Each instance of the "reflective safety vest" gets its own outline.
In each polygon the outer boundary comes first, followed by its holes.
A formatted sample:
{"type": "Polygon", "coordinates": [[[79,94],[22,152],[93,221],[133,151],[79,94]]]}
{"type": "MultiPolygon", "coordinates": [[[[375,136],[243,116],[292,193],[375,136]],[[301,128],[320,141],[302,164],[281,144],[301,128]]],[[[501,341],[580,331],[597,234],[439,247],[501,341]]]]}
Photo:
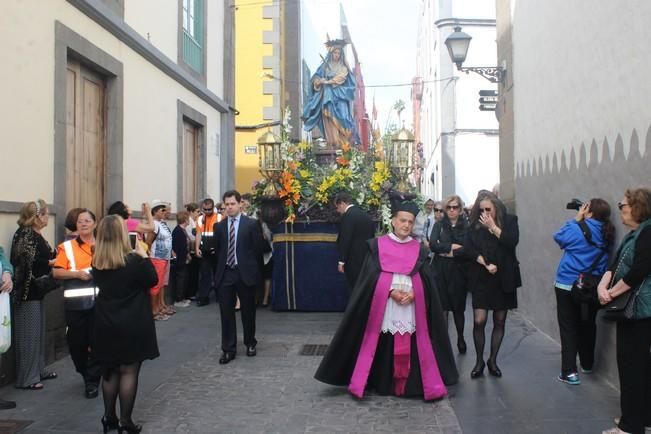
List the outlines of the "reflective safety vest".
{"type": "Polygon", "coordinates": [[[219,222],[223,219],[222,215],[214,211],[213,214],[207,218],[203,215],[199,216],[197,223],[197,235],[195,236],[200,236],[201,244],[204,242],[204,238],[213,237],[214,233],[213,232],[214,225],[219,222]]]}
{"type": "MultiPolygon", "coordinates": [[[[95,303],[95,298],[100,290],[94,285],[93,280],[86,281],[79,279],[69,279],[64,281],[64,304],[66,310],[88,310],[93,308],[95,303]]],[[[92,267],[82,268],[78,269],[75,254],[75,250],[80,250],[79,245],[76,240],[70,240],[62,243],[64,252],[69,264],[69,271],[83,271],[90,272],[92,267]]]]}

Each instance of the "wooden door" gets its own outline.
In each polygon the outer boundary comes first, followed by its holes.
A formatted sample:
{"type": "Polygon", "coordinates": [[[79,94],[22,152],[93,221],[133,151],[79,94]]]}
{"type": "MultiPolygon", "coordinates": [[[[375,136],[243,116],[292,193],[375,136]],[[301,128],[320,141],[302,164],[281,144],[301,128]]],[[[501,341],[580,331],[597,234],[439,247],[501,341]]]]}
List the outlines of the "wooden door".
{"type": "Polygon", "coordinates": [[[98,218],[104,213],[105,168],[105,82],[102,77],[74,60],[69,60],[67,70],[67,94],[66,103],[67,107],[66,150],[66,209],[77,207],[87,208],[94,212],[98,218]]]}
{"type": "Polygon", "coordinates": [[[182,160],[183,173],[182,177],[183,193],[183,204],[198,201],[198,185],[197,166],[198,162],[199,128],[185,121],[184,122],[183,147],[182,160]]]}

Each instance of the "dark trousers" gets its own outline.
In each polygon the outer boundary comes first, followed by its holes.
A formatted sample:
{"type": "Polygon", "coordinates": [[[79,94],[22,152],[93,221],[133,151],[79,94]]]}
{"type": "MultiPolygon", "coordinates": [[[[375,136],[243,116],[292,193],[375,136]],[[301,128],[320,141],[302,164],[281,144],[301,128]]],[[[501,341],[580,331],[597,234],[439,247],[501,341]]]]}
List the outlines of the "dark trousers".
{"type": "Polygon", "coordinates": [[[635,434],[644,434],[644,426],[651,426],[651,318],[639,320],[618,322],[616,333],[618,370],[620,382],[620,396],[621,416],[619,427],[623,431],[635,434]]]}
{"type": "Polygon", "coordinates": [[[206,255],[201,259],[199,267],[199,285],[196,298],[200,300],[206,300],[209,298],[211,290],[215,290],[214,283],[214,276],[216,269],[216,264],[214,255],[206,255]]]}
{"type": "Polygon", "coordinates": [[[92,339],[94,316],[94,309],[80,311],[65,310],[67,329],[66,336],[70,354],[77,372],[81,374],[84,378],[85,383],[90,383],[98,386],[101,375],[101,367],[99,363],[95,358],[92,351],[92,339]]]}
{"type": "Polygon", "coordinates": [[[583,304],[579,304],[574,301],[570,292],[559,288],[555,288],[557,303],[557,315],[561,340],[562,374],[567,375],[577,371],[576,358],[578,352],[580,362],[583,369],[589,370],[593,369],[596,337],[596,319],[597,307],[583,304]]]}
{"type": "Polygon", "coordinates": [[[242,282],[239,269],[226,269],[218,291],[222,334],[222,351],[229,353],[236,353],[237,343],[236,318],[235,311],[236,295],[240,298],[241,315],[243,330],[243,339],[245,346],[254,346],[258,343],[255,338],[255,325],[256,311],[254,298],[256,286],[247,286],[242,282]]]}
{"type": "Polygon", "coordinates": [[[191,255],[191,261],[188,265],[188,287],[187,292],[188,298],[195,297],[198,291],[199,274],[199,270],[201,259],[195,256],[196,255],[191,255]]]}
{"type": "Polygon", "coordinates": [[[171,267],[170,274],[171,300],[174,302],[182,301],[190,297],[187,295],[188,289],[188,271],[189,267],[185,264],[179,264],[178,262],[171,267]]]}

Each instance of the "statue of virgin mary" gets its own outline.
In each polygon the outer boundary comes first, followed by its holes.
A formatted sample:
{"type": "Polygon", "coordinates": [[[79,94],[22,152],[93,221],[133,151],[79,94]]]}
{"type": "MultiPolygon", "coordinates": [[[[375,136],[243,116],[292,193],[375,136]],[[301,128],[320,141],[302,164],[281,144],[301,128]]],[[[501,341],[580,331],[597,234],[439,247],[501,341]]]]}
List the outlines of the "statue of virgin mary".
{"type": "Polygon", "coordinates": [[[309,132],[318,127],[330,148],[339,149],[345,143],[353,144],[359,140],[353,116],[352,104],[355,97],[355,79],[345,59],[345,49],[346,41],[338,39],[328,41],[326,45],[328,49],[328,54],[311,79],[311,91],[304,107],[303,117],[305,130],[309,132]]]}

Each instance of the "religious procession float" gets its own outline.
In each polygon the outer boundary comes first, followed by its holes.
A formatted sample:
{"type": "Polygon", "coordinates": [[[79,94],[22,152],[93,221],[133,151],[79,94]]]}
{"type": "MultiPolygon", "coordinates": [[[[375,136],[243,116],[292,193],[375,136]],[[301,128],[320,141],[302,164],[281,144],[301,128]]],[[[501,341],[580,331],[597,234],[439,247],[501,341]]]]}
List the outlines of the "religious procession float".
{"type": "Polygon", "coordinates": [[[361,146],[352,106],[355,98],[355,77],[344,57],[346,41],[340,39],[327,41],[328,54],[311,79],[311,92],[304,106],[303,124],[311,140],[294,142],[289,139],[291,131],[289,110],[285,111],[280,127],[280,136],[268,131],[258,140],[259,166],[263,178],[254,183],[254,202],[263,221],[268,224],[273,234],[273,255],[274,261],[271,306],[275,310],[326,311],[343,311],[349,298],[344,275],[337,272],[337,253],[336,242],[340,217],[336,212],[331,198],[340,190],[350,193],[357,205],[368,212],[377,223],[379,233],[386,232],[390,221],[389,195],[417,196],[409,176],[420,170],[422,150],[415,145],[413,134],[404,128],[390,135],[381,136],[376,128],[368,146],[361,146]]]}

